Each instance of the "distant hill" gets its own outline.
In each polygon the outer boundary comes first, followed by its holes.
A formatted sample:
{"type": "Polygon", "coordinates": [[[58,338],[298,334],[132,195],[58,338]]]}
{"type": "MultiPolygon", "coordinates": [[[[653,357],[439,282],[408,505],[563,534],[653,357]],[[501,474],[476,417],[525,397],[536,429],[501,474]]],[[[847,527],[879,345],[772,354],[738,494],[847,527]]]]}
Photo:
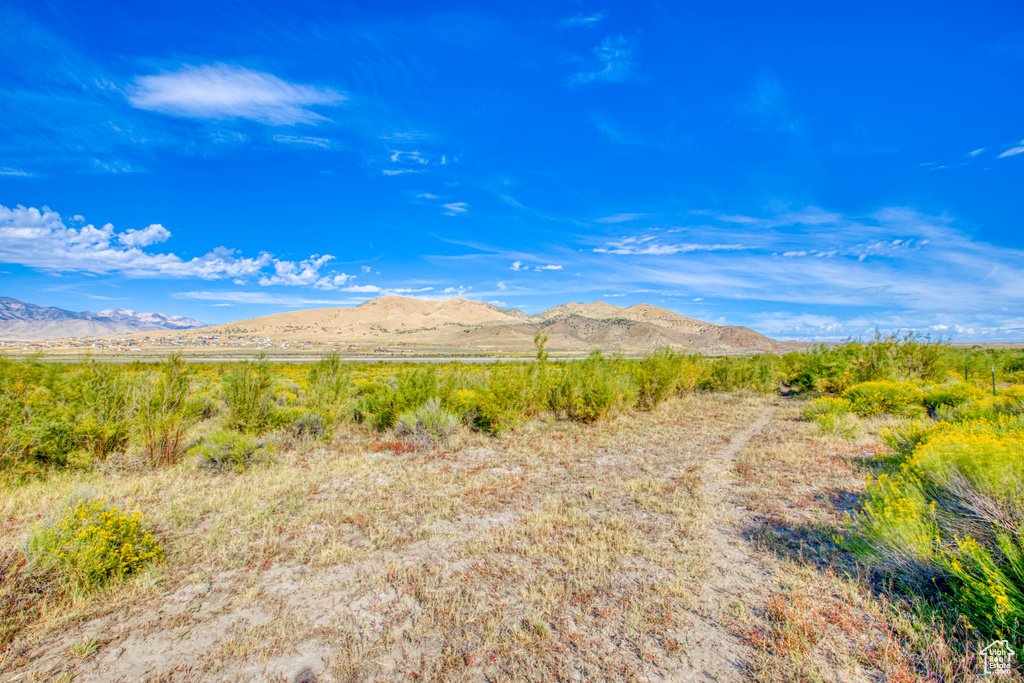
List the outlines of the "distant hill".
{"type": "Polygon", "coordinates": [[[548,348],[553,351],[586,352],[596,349],[608,351],[643,352],[667,345],[681,350],[717,354],[744,353],[781,350],[788,347],[748,328],[713,324],[685,317],[668,310],[644,304],[620,307],[599,301],[588,304],[568,303],[534,315],[460,298],[443,301],[429,301],[389,295],[353,307],[318,309],[284,313],[195,330],[188,334],[229,334],[295,341],[391,344],[401,342],[414,343],[418,346],[470,351],[522,351],[532,349],[535,335],[539,331],[548,336],[548,348]]]}
{"type": "Polygon", "coordinates": [[[123,309],[104,310],[97,313],[89,312],[76,312],[54,307],[43,307],[8,297],[0,297],[0,339],[11,340],[37,340],[76,337],[96,336],[166,330],[176,330],[207,326],[206,323],[183,317],[170,316],[159,313],[138,313],[123,309]]]}

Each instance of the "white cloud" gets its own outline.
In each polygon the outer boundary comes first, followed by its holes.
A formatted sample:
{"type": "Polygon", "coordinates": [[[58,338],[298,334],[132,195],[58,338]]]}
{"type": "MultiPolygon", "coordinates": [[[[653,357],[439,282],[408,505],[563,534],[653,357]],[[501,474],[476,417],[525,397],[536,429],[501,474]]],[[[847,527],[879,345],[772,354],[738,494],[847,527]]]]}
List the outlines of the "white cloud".
{"type": "Polygon", "coordinates": [[[33,174],[25,171],[8,167],[0,167],[0,176],[28,177],[31,177],[33,174]]]}
{"type": "Polygon", "coordinates": [[[464,202],[447,203],[443,205],[446,215],[450,215],[465,214],[468,210],[469,205],[464,202]]]}
{"type": "Polygon", "coordinates": [[[421,173],[424,171],[417,169],[385,169],[381,172],[385,175],[389,176],[393,176],[408,173],[421,173]]]}
{"type": "Polygon", "coordinates": [[[271,125],[294,125],[300,123],[313,123],[327,119],[308,108],[315,105],[326,106],[338,105],[346,100],[344,96],[328,88],[293,84],[271,74],[225,64],[184,66],[177,71],[138,77],[128,95],[129,103],[138,108],[183,117],[214,119],[244,118],[271,125]]]}
{"type": "Polygon", "coordinates": [[[563,26],[570,27],[583,27],[592,28],[608,16],[608,12],[604,10],[589,15],[579,14],[565,19],[561,22],[563,26]]]}
{"type": "Polygon", "coordinates": [[[237,256],[235,250],[223,246],[217,247],[202,256],[186,260],[175,254],[145,251],[145,247],[168,240],[173,234],[158,223],[142,229],[117,232],[110,223],[98,228],[90,223],[76,229],[67,227],[58,214],[45,207],[41,209],[18,206],[12,209],[0,205],[0,262],[18,264],[54,273],[75,272],[90,274],[116,273],[133,278],[195,278],[207,280],[228,279],[243,282],[257,277],[260,285],[311,285],[323,288],[334,288],[352,278],[344,273],[321,275],[319,271],[333,256],[314,256],[299,262],[280,260],[265,251],[254,257],[237,256]]]}
{"type": "MultiPolygon", "coordinates": [[[[310,259],[299,262],[281,261],[274,264],[274,274],[261,277],[257,283],[263,286],[278,285],[301,286],[317,285],[321,278],[319,271],[325,264],[335,257],[328,255],[312,255],[310,259]]],[[[351,277],[343,274],[342,284],[351,277]]]]}
{"type": "Polygon", "coordinates": [[[577,73],[570,81],[574,84],[583,84],[601,81],[606,82],[621,82],[626,80],[632,75],[633,61],[633,47],[623,35],[606,37],[592,52],[597,63],[596,68],[591,71],[577,73]]]}
{"type": "Polygon", "coordinates": [[[422,194],[417,194],[416,197],[422,199],[438,199],[439,197],[440,196],[429,193],[420,193],[422,194]]]}
{"type": "MultiPolygon", "coordinates": [[[[1024,152],[1024,146],[1019,146],[1007,150],[1002,153],[998,155],[998,158],[1003,158],[1020,154],[1024,152]]],[[[1024,143],[1024,141],[1021,142],[1024,143]]]]}
{"type": "Polygon", "coordinates": [[[648,255],[665,256],[693,252],[732,251],[741,250],[748,248],[740,244],[707,244],[689,243],[663,244],[656,242],[657,237],[648,235],[627,237],[611,242],[604,246],[593,249],[593,252],[622,255],[648,255]]]}
{"type": "Polygon", "coordinates": [[[303,136],[296,136],[276,134],[272,136],[275,141],[291,145],[308,147],[311,146],[325,149],[329,149],[333,147],[333,143],[330,139],[317,137],[303,136]]]}
{"type": "Polygon", "coordinates": [[[518,261],[513,262],[511,266],[511,270],[515,271],[519,271],[528,269],[528,267],[524,266],[522,262],[517,260],[518,261]]]}
{"type": "Polygon", "coordinates": [[[505,282],[498,282],[496,286],[499,290],[503,291],[507,290],[507,286],[505,282]]]}
{"type": "Polygon", "coordinates": [[[614,215],[596,219],[595,222],[602,223],[618,223],[631,221],[646,217],[646,214],[634,213],[620,213],[614,215]]]}
{"type": "Polygon", "coordinates": [[[562,265],[554,265],[550,264],[536,267],[533,269],[538,272],[547,270],[548,271],[555,271],[564,269],[562,265]]]}
{"type": "Polygon", "coordinates": [[[367,265],[362,265],[361,268],[361,272],[365,274],[371,272],[373,268],[367,265]]]}
{"type": "Polygon", "coordinates": [[[121,244],[130,247],[145,247],[156,243],[160,243],[164,242],[171,237],[171,232],[159,224],[153,224],[143,229],[139,230],[130,229],[119,235],[118,240],[121,244]]]}
{"type": "Polygon", "coordinates": [[[979,148],[968,153],[968,157],[969,156],[973,157],[978,155],[985,151],[986,148],[979,148]]]}

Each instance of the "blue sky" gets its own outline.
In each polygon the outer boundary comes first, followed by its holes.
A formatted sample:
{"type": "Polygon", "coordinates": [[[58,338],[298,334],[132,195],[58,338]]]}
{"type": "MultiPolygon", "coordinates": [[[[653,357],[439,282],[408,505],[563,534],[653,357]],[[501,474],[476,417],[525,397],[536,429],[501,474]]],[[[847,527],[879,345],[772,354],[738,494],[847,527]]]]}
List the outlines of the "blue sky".
{"type": "Polygon", "coordinates": [[[838,3],[642,2],[454,3],[14,2],[0,4],[0,295],[75,310],[121,308],[186,315],[214,323],[302,308],[355,304],[388,293],[439,299],[459,295],[533,313],[567,301],[647,302],[708,321],[746,325],[777,338],[840,339],[881,329],[914,329],[957,340],[1024,340],[1024,6],[1019,2],[838,3]]]}

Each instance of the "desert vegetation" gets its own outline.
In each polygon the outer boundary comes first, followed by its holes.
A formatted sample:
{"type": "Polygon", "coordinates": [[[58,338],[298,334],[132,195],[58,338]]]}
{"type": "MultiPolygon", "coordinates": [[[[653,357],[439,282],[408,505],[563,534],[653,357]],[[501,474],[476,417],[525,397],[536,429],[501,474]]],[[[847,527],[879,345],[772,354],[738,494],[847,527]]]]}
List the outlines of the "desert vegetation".
{"type": "Polygon", "coordinates": [[[54,363],[0,359],[0,671],[44,679],[102,680],[108,668],[136,677],[144,664],[108,654],[132,644],[134,631],[172,640],[213,628],[219,614],[246,614],[204,646],[206,669],[176,674],[190,647],[164,661],[165,680],[203,679],[206,672],[285,670],[303,643],[332,654],[319,671],[334,680],[478,677],[497,679],[645,679],[727,670],[723,677],[803,681],[815,670],[834,680],[872,672],[898,680],[970,678],[979,646],[999,637],[1020,643],[1024,596],[1024,352],[957,349],[909,334],[785,354],[713,358],[661,349],[638,359],[595,353],[583,361],[551,361],[538,334],[536,361],[487,364],[355,364],[329,355],[309,365],[254,360],[233,364],[188,364],[176,356],[158,364],[54,363]]]}

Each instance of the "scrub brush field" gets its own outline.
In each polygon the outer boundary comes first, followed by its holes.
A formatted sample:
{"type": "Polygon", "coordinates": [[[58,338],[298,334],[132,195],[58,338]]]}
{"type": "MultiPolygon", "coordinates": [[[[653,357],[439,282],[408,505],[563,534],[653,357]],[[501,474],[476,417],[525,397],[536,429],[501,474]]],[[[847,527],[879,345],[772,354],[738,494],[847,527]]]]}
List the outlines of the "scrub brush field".
{"type": "Polygon", "coordinates": [[[996,639],[1020,645],[1024,590],[1020,524],[1024,459],[1024,354],[1011,351],[962,350],[907,336],[788,354],[722,358],[677,355],[666,349],[638,359],[594,355],[584,361],[550,362],[538,337],[536,361],[488,365],[354,365],[329,356],[310,366],[252,362],[196,366],[174,357],[160,364],[111,365],[0,361],[0,680],[132,681],[588,680],[972,680],[982,672],[978,651],[996,639]]]}

